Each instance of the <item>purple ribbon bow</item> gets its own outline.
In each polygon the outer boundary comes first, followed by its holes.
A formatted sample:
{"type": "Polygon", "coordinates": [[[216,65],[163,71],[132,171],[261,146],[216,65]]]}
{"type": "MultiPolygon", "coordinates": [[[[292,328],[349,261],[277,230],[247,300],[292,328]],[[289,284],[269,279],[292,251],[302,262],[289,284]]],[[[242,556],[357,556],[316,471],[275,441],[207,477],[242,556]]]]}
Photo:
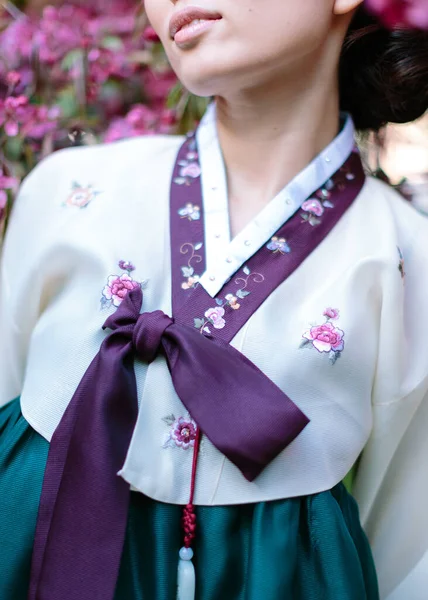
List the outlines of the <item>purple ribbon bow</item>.
{"type": "Polygon", "coordinates": [[[114,593],[125,535],[130,487],[117,473],[123,466],[136,422],[138,409],[134,362],[135,356],[150,364],[160,351],[165,355],[176,392],[201,430],[221,452],[239,468],[248,480],[253,480],[307,425],[308,419],[292,401],[253,364],[229,344],[203,335],[196,329],[176,322],[161,311],[140,314],[143,297],[141,289],[137,288],[128,294],[116,312],[107,319],[104,327],[112,330],[85,374],[52,438],[41,499],[33,558],[29,600],[112,600],[114,593]]]}

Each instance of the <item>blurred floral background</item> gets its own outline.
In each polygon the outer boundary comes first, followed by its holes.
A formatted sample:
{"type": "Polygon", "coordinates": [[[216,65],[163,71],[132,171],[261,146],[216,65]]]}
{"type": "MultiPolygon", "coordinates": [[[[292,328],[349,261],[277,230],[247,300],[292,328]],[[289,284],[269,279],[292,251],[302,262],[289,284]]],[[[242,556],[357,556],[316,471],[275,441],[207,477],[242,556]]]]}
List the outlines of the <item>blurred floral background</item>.
{"type": "MultiPolygon", "coordinates": [[[[108,142],[144,134],[186,132],[194,126],[205,110],[206,100],[189,95],[176,81],[155,33],[148,24],[141,0],[15,0],[0,0],[0,236],[5,227],[12,203],[21,180],[41,158],[54,151],[67,146],[108,142]]],[[[376,150],[371,159],[375,168],[380,166],[396,184],[408,177],[403,189],[408,196],[416,197],[414,185],[419,185],[422,210],[428,193],[424,186],[428,180],[428,124],[423,122],[413,130],[404,128],[385,131],[385,149],[381,157],[376,150]],[[406,151],[406,145],[412,147],[412,152],[406,151]]],[[[365,0],[390,25],[405,19],[428,20],[427,0],[411,0],[426,7],[419,13],[404,14],[402,6],[408,6],[408,0],[365,0]]]]}
{"type": "Polygon", "coordinates": [[[4,228],[13,198],[22,179],[41,158],[56,150],[67,146],[114,141],[144,134],[185,132],[193,127],[205,109],[207,101],[188,95],[175,80],[156,35],[148,24],[141,0],[71,0],[67,1],[19,0],[12,2],[0,0],[0,222],[4,228]]]}

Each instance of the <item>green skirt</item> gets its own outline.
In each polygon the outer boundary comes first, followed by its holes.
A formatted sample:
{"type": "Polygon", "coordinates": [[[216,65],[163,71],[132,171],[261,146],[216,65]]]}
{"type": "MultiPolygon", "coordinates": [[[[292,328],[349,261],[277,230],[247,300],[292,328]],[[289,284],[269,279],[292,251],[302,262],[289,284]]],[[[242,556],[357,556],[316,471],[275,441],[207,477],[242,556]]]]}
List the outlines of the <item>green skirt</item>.
{"type": "MultiPolygon", "coordinates": [[[[369,545],[360,525],[357,505],[342,484],[329,491],[305,497],[236,506],[197,507],[198,533],[195,545],[195,566],[197,577],[196,600],[379,600],[377,579],[369,545]]],[[[31,428],[21,413],[18,399],[0,409],[0,600],[27,600],[31,557],[39,500],[49,444],[31,428]]],[[[182,543],[181,520],[181,507],[154,501],[139,493],[132,493],[127,532],[117,586],[115,600],[175,600],[178,553],[182,543]]]]}

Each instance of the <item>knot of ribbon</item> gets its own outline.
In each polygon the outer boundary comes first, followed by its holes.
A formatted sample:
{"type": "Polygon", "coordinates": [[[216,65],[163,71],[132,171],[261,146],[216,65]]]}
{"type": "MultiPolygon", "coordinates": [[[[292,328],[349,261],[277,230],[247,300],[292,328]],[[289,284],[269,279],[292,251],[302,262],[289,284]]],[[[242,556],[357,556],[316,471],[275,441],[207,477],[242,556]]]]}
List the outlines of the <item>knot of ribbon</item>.
{"type": "Polygon", "coordinates": [[[161,348],[161,344],[163,336],[168,327],[173,324],[173,320],[161,311],[156,311],[149,313],[144,313],[140,315],[135,325],[133,332],[133,344],[137,352],[139,358],[144,362],[151,363],[155,358],[161,348]]]}
{"type": "MultiPolygon", "coordinates": [[[[175,390],[187,410],[210,441],[251,481],[289,444],[293,441],[308,423],[308,419],[294,403],[248,359],[227,343],[202,335],[193,327],[178,323],[160,311],[140,314],[143,300],[142,290],[137,288],[129,292],[116,312],[107,319],[103,328],[111,330],[81,381],[51,441],[39,512],[33,556],[29,600],[58,600],[61,596],[71,600],[113,600],[125,533],[129,498],[129,485],[117,475],[125,460],[138,415],[138,402],[134,366],[135,358],[151,363],[160,351],[165,357],[175,390]],[[87,574],[83,586],[81,574],[87,574]]],[[[189,536],[193,536],[194,522],[188,521],[189,536]]]]}

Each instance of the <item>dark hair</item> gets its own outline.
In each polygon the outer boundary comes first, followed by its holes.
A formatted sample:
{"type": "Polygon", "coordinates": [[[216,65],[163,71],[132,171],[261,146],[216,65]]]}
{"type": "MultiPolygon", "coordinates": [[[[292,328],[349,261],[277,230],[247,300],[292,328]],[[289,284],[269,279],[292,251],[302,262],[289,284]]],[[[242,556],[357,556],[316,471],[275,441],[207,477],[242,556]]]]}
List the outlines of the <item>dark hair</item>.
{"type": "Polygon", "coordinates": [[[403,29],[387,30],[372,16],[367,13],[363,8],[359,8],[354,17],[344,43],[340,64],[340,83],[341,109],[350,112],[354,119],[357,129],[377,131],[389,122],[396,123],[404,123],[413,121],[422,116],[428,108],[428,32],[403,29]]]}

